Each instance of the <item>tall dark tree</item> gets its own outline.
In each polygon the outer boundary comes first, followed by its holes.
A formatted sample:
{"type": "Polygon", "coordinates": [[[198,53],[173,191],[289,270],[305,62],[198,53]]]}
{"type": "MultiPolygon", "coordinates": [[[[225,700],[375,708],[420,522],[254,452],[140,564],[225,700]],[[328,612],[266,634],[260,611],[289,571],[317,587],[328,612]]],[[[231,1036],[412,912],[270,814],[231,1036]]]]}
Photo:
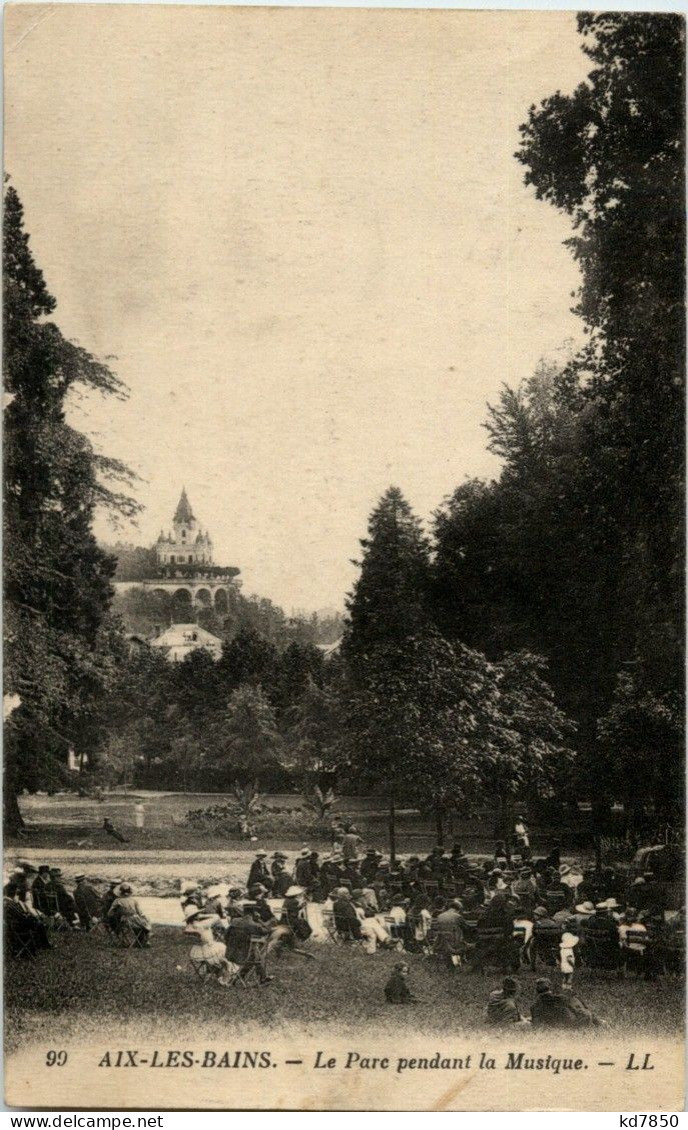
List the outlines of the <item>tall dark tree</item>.
{"type": "Polygon", "coordinates": [[[662,626],[663,650],[671,649],[675,683],[680,680],[683,601],[685,290],[684,248],[685,243],[684,22],[679,14],[641,13],[580,14],[577,19],[584,50],[594,65],[588,79],[569,98],[557,93],[529,113],[518,155],[538,196],[570,215],[575,233],[568,243],[583,273],[577,309],[589,335],[589,344],[575,364],[583,379],[587,398],[600,410],[586,443],[586,457],[597,462],[598,497],[591,497],[596,522],[605,521],[621,532],[638,629],[637,650],[642,657],[648,608],[655,627],[652,651],[644,660],[652,667],[656,660],[657,629],[662,626]]]}
{"type": "Polygon", "coordinates": [[[428,622],[429,577],[429,542],[405,498],[397,487],[389,487],[370,517],[367,537],[360,541],[363,552],[359,577],[347,602],[348,620],[343,643],[343,652],[352,666],[364,664],[376,645],[402,640],[423,629],[428,622]]]}
{"type": "Polygon", "coordinates": [[[133,513],[136,507],[119,488],[128,478],[123,465],[97,455],[87,439],[68,425],[65,418],[65,400],[70,389],[80,386],[121,397],[126,390],[108,367],[79,346],[65,339],[55,324],[47,319],[56,306],[31,252],[17,192],[11,186],[6,189],[3,254],[4,276],[4,380],[9,402],[5,412],[4,449],[5,498],[4,513],[5,577],[5,691],[20,701],[7,723],[5,749],[5,821],[10,831],[21,820],[16,800],[18,790],[57,786],[65,777],[67,748],[91,740],[98,704],[115,675],[112,650],[114,626],[107,623],[114,561],[99,549],[90,528],[97,503],[133,513]]]}
{"type": "MultiPolygon", "coordinates": [[[[458,489],[438,516],[434,596],[441,629],[497,656],[503,648],[527,648],[545,655],[561,702],[578,722],[584,781],[595,776],[609,801],[619,782],[600,770],[603,763],[619,766],[619,742],[605,759],[601,744],[613,729],[598,722],[618,707],[617,675],[631,669],[636,703],[675,702],[682,690],[683,562],[684,277],[682,247],[684,243],[683,28],[680,16],[610,13],[577,17],[584,50],[594,64],[588,79],[569,97],[557,93],[529,113],[518,155],[537,194],[570,215],[574,233],[568,244],[583,273],[577,308],[590,342],[562,373],[541,371],[515,391],[506,389],[488,419],[491,449],[503,458],[503,470],[496,484],[469,483],[458,489]]],[[[654,742],[653,748],[669,778],[675,744],[654,742]]]]}

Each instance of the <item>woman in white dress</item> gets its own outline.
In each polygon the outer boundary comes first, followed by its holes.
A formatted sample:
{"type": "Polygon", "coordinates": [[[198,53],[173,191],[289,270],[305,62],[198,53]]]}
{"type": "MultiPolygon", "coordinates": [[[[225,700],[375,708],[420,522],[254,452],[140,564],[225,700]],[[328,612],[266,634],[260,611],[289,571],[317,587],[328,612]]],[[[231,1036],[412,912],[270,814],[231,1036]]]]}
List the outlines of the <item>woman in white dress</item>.
{"type": "Polygon", "coordinates": [[[194,966],[205,965],[207,971],[215,973],[221,984],[229,984],[232,978],[239,970],[239,966],[226,959],[224,943],[216,938],[213,932],[213,925],[221,920],[217,915],[190,906],[185,909],[186,923],[184,933],[197,939],[190,952],[190,959],[194,966]]]}

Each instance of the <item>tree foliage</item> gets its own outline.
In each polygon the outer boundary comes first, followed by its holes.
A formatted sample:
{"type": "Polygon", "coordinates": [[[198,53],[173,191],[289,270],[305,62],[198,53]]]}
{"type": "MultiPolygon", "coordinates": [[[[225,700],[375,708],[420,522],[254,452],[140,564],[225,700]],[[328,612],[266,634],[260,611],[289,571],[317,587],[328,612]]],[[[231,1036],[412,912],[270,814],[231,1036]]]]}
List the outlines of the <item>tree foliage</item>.
{"type": "Polygon", "coordinates": [[[22,788],[55,787],[66,775],[66,749],[90,744],[100,724],[99,708],[115,674],[118,653],[117,626],[108,619],[114,561],[99,549],[90,528],[96,504],[132,516],[137,506],[119,489],[129,478],[125,467],[94,452],[89,440],[68,425],[65,415],[65,399],[74,388],[90,388],[106,395],[125,396],[125,388],[108,366],[77,344],[67,340],[49,318],[56,304],[34,259],[24,230],[22,205],[13,186],[6,188],[3,253],[4,275],[4,377],[8,403],[5,412],[4,449],[5,498],[4,511],[5,565],[5,691],[18,694],[22,702],[7,724],[5,752],[6,819],[17,824],[16,792],[22,788]]]}

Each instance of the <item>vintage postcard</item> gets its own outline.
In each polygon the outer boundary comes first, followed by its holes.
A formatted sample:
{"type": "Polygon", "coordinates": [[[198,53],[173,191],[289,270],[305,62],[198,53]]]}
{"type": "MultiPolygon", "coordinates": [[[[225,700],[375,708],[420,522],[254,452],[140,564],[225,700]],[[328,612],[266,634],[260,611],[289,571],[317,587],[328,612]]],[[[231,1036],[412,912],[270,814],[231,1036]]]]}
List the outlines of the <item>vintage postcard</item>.
{"type": "Polygon", "coordinates": [[[669,1127],[683,1105],[685,909],[684,904],[684,20],[673,13],[15,4],[5,7],[4,360],[4,1099],[11,1108],[113,1110],[657,1111],[669,1127]]]}

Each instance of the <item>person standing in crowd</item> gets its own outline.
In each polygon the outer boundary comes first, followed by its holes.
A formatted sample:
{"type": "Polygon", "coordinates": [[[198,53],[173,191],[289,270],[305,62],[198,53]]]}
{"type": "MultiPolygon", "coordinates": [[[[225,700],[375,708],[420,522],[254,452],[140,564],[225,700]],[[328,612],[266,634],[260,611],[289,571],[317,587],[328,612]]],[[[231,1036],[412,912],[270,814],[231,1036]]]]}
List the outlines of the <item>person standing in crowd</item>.
{"type": "Polygon", "coordinates": [[[571,989],[573,982],[573,977],[576,961],[575,950],[580,940],[576,932],[576,919],[570,918],[566,921],[559,945],[560,963],[560,968],[562,975],[562,989],[571,989]]]}
{"type": "Polygon", "coordinates": [[[437,933],[434,951],[437,956],[441,957],[448,970],[453,973],[460,963],[465,952],[464,933],[465,924],[462,913],[463,909],[462,903],[457,899],[451,901],[448,907],[437,915],[435,922],[437,933]]]}
{"type": "Polygon", "coordinates": [[[347,863],[352,860],[357,859],[363,841],[355,825],[350,824],[346,829],[342,837],[342,853],[345,863],[347,863]]]}
{"type": "Polygon", "coordinates": [[[75,877],[76,884],[73,896],[81,926],[86,931],[90,930],[93,923],[102,917],[102,901],[96,890],[87,880],[85,875],[81,874],[75,877]]]}
{"type": "Polygon", "coordinates": [[[523,859],[528,859],[530,856],[530,836],[529,829],[522,815],[517,815],[514,827],[515,842],[523,859]]]}

